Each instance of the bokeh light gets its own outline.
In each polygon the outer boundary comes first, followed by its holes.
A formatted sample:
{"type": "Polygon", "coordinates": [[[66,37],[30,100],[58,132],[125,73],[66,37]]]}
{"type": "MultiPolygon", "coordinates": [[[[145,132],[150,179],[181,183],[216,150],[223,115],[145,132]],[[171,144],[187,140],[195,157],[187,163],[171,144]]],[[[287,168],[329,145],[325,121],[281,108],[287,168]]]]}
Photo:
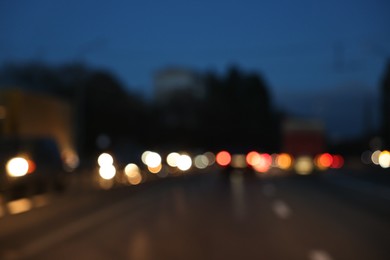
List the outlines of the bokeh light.
{"type": "Polygon", "coordinates": [[[382,151],[379,156],[378,161],[379,165],[383,168],[389,168],[390,166],[390,152],[386,150],[384,151],[382,151]]]}
{"type": "Polygon", "coordinates": [[[214,153],[210,152],[207,152],[203,154],[207,157],[208,161],[208,166],[210,166],[214,164],[216,160],[216,155],[214,153]]]}
{"type": "Polygon", "coordinates": [[[313,166],[312,158],[308,156],[302,156],[297,158],[295,163],[294,168],[297,173],[298,174],[303,175],[307,175],[311,173],[313,169],[314,165],[313,166]]]}
{"type": "Polygon", "coordinates": [[[223,166],[228,166],[230,164],[231,160],[231,156],[229,152],[225,151],[223,151],[219,152],[216,156],[216,161],[218,165],[223,166]]]}
{"type": "Polygon", "coordinates": [[[196,168],[200,169],[204,169],[208,167],[209,165],[209,160],[207,156],[203,154],[204,155],[197,155],[194,159],[194,164],[196,168]]]}
{"type": "Polygon", "coordinates": [[[15,157],[8,161],[6,167],[8,175],[12,177],[19,177],[23,176],[27,174],[29,170],[29,165],[27,160],[21,157],[15,157]]]}
{"type": "Polygon", "coordinates": [[[129,183],[133,185],[137,185],[141,183],[142,181],[142,176],[139,167],[135,164],[131,163],[126,166],[124,171],[127,177],[129,183]]]}
{"type": "Polygon", "coordinates": [[[333,162],[333,156],[328,153],[324,153],[317,156],[315,160],[316,165],[318,168],[323,170],[328,168],[331,167],[331,166],[333,162]]]}
{"type": "Polygon", "coordinates": [[[116,169],[112,164],[110,165],[106,164],[108,165],[105,165],[101,166],[99,170],[99,174],[103,179],[108,180],[113,179],[116,174],[116,169]]]}
{"type": "Polygon", "coordinates": [[[153,168],[157,168],[161,163],[162,160],[160,155],[158,153],[154,152],[148,152],[145,158],[145,164],[149,167],[153,168]]]}
{"type": "Polygon", "coordinates": [[[254,165],[253,166],[253,167],[256,171],[260,173],[264,173],[268,171],[270,168],[272,164],[272,156],[268,154],[264,153],[265,154],[260,154],[260,159],[258,163],[254,165]]]}
{"type": "Polygon", "coordinates": [[[169,154],[168,155],[166,159],[168,165],[172,167],[177,167],[177,161],[180,156],[180,154],[175,152],[173,152],[169,154]]]}
{"type": "Polygon", "coordinates": [[[344,158],[340,155],[334,155],[333,157],[333,161],[331,167],[331,168],[338,169],[342,168],[344,165],[344,158]]]}
{"type": "Polygon", "coordinates": [[[162,169],[162,164],[160,164],[154,167],[150,166],[147,167],[149,172],[153,174],[155,174],[159,173],[162,169]]]}
{"type": "Polygon", "coordinates": [[[183,154],[182,156],[181,154],[177,161],[177,167],[182,171],[186,171],[190,169],[192,165],[192,161],[190,156],[183,154]]]}
{"type": "Polygon", "coordinates": [[[246,162],[249,164],[247,165],[253,166],[259,164],[261,160],[261,157],[259,153],[255,151],[252,151],[248,153],[246,157],[246,162]]]}
{"type": "Polygon", "coordinates": [[[377,150],[373,152],[371,156],[371,158],[372,162],[376,165],[379,165],[379,157],[381,153],[381,151],[377,150]]]}
{"type": "Polygon", "coordinates": [[[113,158],[110,154],[106,153],[102,153],[98,158],[98,163],[100,167],[103,167],[107,165],[112,165],[113,163],[113,158]]]}
{"type": "Polygon", "coordinates": [[[283,154],[279,154],[276,158],[276,166],[281,169],[283,170],[287,170],[291,168],[292,166],[293,161],[292,156],[286,153],[281,153],[283,154]]]}

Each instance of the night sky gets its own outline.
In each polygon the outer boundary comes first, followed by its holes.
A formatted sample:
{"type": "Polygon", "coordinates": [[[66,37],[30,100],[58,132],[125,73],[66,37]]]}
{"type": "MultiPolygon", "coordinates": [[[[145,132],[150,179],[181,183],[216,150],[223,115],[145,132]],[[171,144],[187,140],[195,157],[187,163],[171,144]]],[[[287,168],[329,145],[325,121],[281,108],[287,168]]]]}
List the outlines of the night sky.
{"type": "MultiPolygon", "coordinates": [[[[0,65],[6,62],[19,62],[40,61],[55,65],[77,61],[84,62],[93,67],[106,69],[112,72],[131,90],[150,96],[152,92],[152,78],[154,71],[169,65],[183,66],[201,71],[213,70],[223,74],[229,66],[235,64],[245,71],[261,73],[268,85],[274,102],[279,108],[288,110],[298,115],[317,116],[324,119],[330,134],[335,138],[360,134],[364,127],[362,116],[367,107],[371,109],[373,114],[378,112],[377,96],[380,82],[387,60],[390,56],[390,2],[386,0],[373,0],[283,1],[273,0],[261,1],[253,0],[227,1],[203,0],[191,1],[177,0],[155,1],[125,1],[69,0],[65,1],[45,0],[24,1],[2,0],[0,4],[0,65]]],[[[373,122],[377,122],[378,115],[374,115],[373,122]]]]}

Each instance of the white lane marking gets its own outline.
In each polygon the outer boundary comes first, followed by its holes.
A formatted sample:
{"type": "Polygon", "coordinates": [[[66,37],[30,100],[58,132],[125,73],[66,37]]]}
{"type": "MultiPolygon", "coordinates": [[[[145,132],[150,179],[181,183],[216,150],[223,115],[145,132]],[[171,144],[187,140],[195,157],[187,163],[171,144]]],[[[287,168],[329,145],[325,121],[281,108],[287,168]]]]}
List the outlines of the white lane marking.
{"type": "Polygon", "coordinates": [[[232,200],[234,215],[238,220],[243,220],[246,216],[245,192],[244,182],[243,177],[241,172],[235,172],[230,175],[230,181],[232,193],[232,200]]]}
{"type": "MultiPolygon", "coordinates": [[[[116,203],[111,206],[104,208],[85,217],[66,225],[54,230],[43,236],[32,241],[28,244],[18,250],[17,250],[19,258],[29,258],[43,251],[48,248],[84,231],[85,230],[92,227],[97,226],[105,221],[116,215],[120,210],[128,208],[128,206],[132,204],[134,198],[130,198],[116,203]]],[[[140,201],[138,205],[142,203],[140,201]]]]}
{"type": "Polygon", "coordinates": [[[268,197],[272,197],[275,196],[276,192],[276,189],[274,185],[272,184],[265,184],[262,189],[262,193],[266,196],[268,197]]]}
{"type": "Polygon", "coordinates": [[[286,219],[290,217],[292,212],[291,211],[287,204],[281,200],[277,200],[273,202],[272,207],[272,208],[274,212],[278,217],[282,219],[286,219]]]}
{"type": "Polygon", "coordinates": [[[320,250],[313,250],[309,252],[309,260],[332,260],[332,258],[326,251],[320,250]]]}

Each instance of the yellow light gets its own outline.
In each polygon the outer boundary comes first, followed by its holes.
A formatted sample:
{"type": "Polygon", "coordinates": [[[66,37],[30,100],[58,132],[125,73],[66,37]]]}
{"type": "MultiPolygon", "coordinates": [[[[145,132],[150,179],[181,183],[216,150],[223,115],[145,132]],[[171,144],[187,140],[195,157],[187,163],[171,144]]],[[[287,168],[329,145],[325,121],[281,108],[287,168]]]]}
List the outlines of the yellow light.
{"type": "Polygon", "coordinates": [[[380,166],[383,168],[389,168],[390,166],[390,152],[386,150],[380,153],[378,161],[380,166]]]}
{"type": "Polygon", "coordinates": [[[307,156],[301,156],[303,157],[298,157],[295,164],[295,169],[298,174],[303,175],[307,175],[311,173],[313,169],[313,163],[311,158],[307,156]]]}
{"type": "Polygon", "coordinates": [[[283,153],[281,154],[280,154],[276,157],[276,161],[277,167],[278,167],[283,170],[288,170],[292,165],[292,158],[289,154],[283,153]]]}
{"type": "Polygon", "coordinates": [[[190,169],[192,165],[192,161],[190,156],[186,155],[180,155],[180,156],[177,161],[177,167],[182,171],[186,171],[190,169]]]}
{"type": "Polygon", "coordinates": [[[177,163],[178,159],[180,156],[181,155],[175,152],[168,154],[166,161],[167,159],[167,164],[172,167],[177,167],[177,163]]]}
{"type": "Polygon", "coordinates": [[[132,177],[138,175],[140,173],[140,169],[139,168],[136,164],[131,163],[127,165],[126,164],[125,171],[124,169],[126,175],[129,177],[132,177]]]}
{"type": "Polygon", "coordinates": [[[30,210],[31,208],[32,210],[32,204],[31,200],[26,198],[23,198],[18,200],[12,201],[7,203],[7,207],[10,214],[19,214],[30,210]]]}
{"type": "Polygon", "coordinates": [[[125,168],[125,173],[128,179],[128,182],[133,185],[137,185],[141,183],[142,179],[142,178],[139,167],[135,164],[128,164],[125,168]]]}
{"type": "Polygon", "coordinates": [[[150,172],[154,174],[156,174],[160,172],[162,168],[162,165],[160,164],[155,167],[148,166],[149,173],[150,172]]]}
{"type": "Polygon", "coordinates": [[[107,165],[112,165],[113,163],[113,158],[110,154],[106,153],[102,153],[98,158],[98,163],[100,167],[109,166],[107,165]]]}
{"type": "Polygon", "coordinates": [[[27,160],[23,158],[19,157],[16,157],[10,160],[9,160],[6,166],[7,172],[9,176],[14,177],[21,177],[27,174],[29,170],[29,165],[27,160]]]}
{"type": "Polygon", "coordinates": [[[374,164],[379,165],[379,156],[381,153],[382,152],[378,150],[374,152],[373,152],[371,156],[371,159],[374,164]]]}
{"type": "Polygon", "coordinates": [[[102,178],[106,180],[111,180],[116,174],[116,170],[114,166],[112,165],[103,165],[99,170],[99,174],[101,177],[102,178]]]}

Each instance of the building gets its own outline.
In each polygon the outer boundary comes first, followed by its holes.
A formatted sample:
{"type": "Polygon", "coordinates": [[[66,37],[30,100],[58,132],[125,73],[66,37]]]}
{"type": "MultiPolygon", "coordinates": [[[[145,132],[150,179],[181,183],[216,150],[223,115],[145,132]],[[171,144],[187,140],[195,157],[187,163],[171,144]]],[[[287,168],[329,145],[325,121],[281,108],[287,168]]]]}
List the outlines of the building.
{"type": "Polygon", "coordinates": [[[172,96],[176,95],[189,96],[199,99],[203,98],[205,94],[204,84],[203,83],[200,75],[194,71],[189,69],[177,67],[170,67],[172,68],[167,68],[157,71],[154,77],[154,97],[155,101],[159,103],[163,103],[169,100],[172,96]]]}

